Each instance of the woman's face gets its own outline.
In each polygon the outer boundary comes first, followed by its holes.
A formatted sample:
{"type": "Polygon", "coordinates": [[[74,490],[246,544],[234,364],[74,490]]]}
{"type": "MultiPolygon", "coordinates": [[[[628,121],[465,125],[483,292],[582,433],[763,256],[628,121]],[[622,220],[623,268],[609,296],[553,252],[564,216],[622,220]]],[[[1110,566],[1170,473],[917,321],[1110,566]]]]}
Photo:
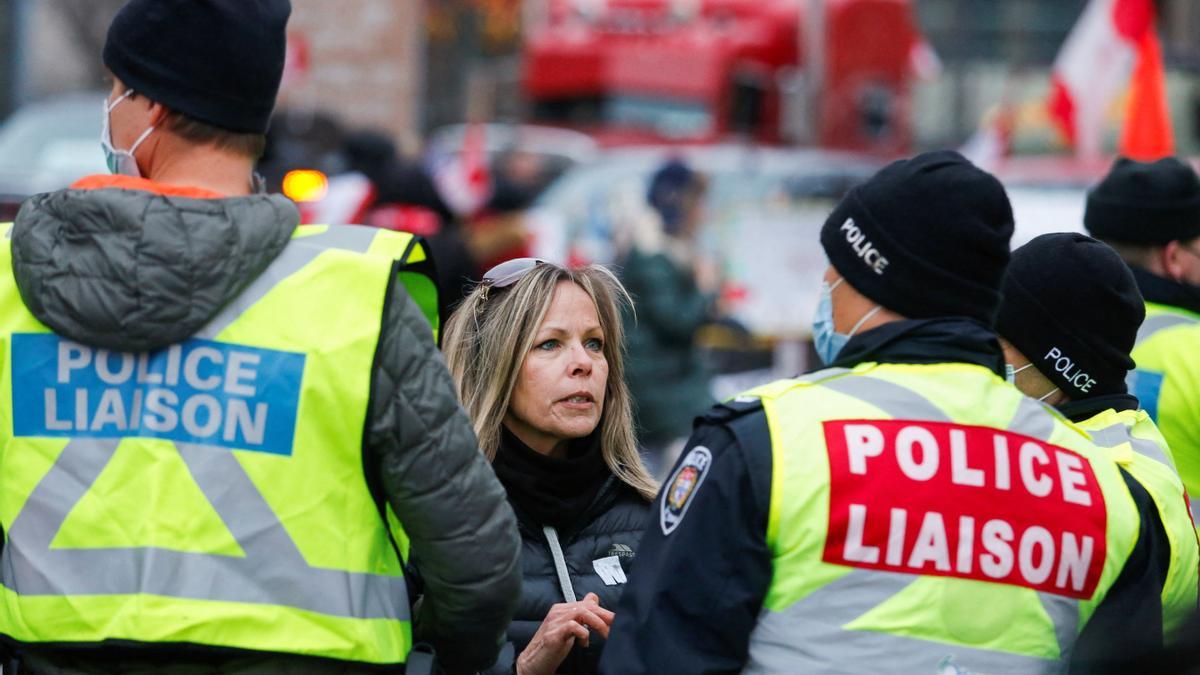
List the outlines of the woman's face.
{"type": "Polygon", "coordinates": [[[595,306],[588,294],[572,281],[562,281],[557,286],[549,308],[542,323],[537,329],[531,350],[524,357],[504,423],[520,440],[539,453],[560,456],[565,453],[567,440],[585,437],[595,429],[603,411],[608,371],[608,365],[604,353],[604,336],[595,306]]]}

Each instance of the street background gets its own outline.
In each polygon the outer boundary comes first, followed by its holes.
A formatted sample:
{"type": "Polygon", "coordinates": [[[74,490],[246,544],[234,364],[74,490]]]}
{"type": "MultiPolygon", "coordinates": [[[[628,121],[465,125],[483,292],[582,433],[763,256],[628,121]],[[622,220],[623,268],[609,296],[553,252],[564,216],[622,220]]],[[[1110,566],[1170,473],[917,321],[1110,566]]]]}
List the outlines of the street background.
{"type": "MultiPolygon", "coordinates": [[[[649,178],[669,159],[681,160],[709,179],[696,243],[697,260],[716,264],[721,302],[696,335],[717,397],[813,365],[807,336],[824,261],[816,237],[824,217],[845,191],[894,157],[934,148],[957,148],[1005,182],[1018,220],[1014,246],[1047,231],[1080,230],[1085,189],[1106,171],[1131,120],[1134,52],[1142,43],[1125,35],[1140,16],[1161,45],[1162,122],[1151,130],[1154,142],[1185,158],[1200,155],[1200,3],[1189,0],[507,0],[293,0],[287,70],[261,171],[271,187],[299,201],[305,222],[354,222],[415,232],[431,239],[438,261],[444,316],[467,285],[493,263],[526,254],[567,263],[620,263],[647,220],[660,217],[645,204],[649,178]],[[1071,64],[1063,47],[1090,7],[1106,16],[1092,30],[1071,64]],[[1055,97],[1064,83],[1074,107],[1065,111],[1055,97]]],[[[107,89],[99,56],[108,24],[122,0],[0,0],[0,143],[0,220],[9,220],[27,195],[63,187],[83,174],[104,171],[99,145],[100,103],[107,89]]]]}
{"type": "MultiPolygon", "coordinates": [[[[349,124],[388,128],[409,152],[418,152],[423,134],[442,125],[463,121],[473,112],[489,119],[513,121],[523,119],[519,85],[522,31],[545,15],[547,0],[294,0],[291,33],[307,55],[307,63],[289,77],[281,104],[333,112],[349,124]]],[[[942,65],[939,76],[914,82],[915,150],[956,145],[968,138],[1003,97],[1034,105],[1024,110],[1030,129],[1017,137],[1019,152],[1064,150],[1036,108],[1049,85],[1051,63],[1088,0],[914,0],[919,23],[942,65]]],[[[103,77],[98,57],[108,22],[122,4],[121,0],[0,0],[0,116],[8,114],[20,104],[67,92],[99,88],[103,77]]],[[[1197,154],[1200,132],[1200,4],[1190,0],[1161,0],[1159,28],[1167,64],[1169,100],[1180,154],[1197,154]]],[[[1109,132],[1115,139],[1117,115],[1109,132]]]]}

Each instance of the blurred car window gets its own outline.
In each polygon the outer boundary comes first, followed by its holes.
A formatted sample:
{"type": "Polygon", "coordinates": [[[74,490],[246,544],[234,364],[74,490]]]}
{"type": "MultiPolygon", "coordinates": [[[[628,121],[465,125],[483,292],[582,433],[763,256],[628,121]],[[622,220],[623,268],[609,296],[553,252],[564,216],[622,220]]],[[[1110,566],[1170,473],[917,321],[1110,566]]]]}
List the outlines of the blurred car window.
{"type": "Polygon", "coordinates": [[[669,100],[649,97],[618,96],[610,99],[605,107],[607,121],[614,125],[650,129],[669,139],[697,138],[712,133],[715,120],[711,107],[704,101],[669,100]]]}

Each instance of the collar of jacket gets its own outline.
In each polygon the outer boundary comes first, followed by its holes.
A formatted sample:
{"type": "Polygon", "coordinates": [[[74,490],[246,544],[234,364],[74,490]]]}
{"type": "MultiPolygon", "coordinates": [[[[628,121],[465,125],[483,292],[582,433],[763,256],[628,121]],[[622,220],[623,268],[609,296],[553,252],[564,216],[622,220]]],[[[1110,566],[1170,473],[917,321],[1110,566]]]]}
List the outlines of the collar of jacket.
{"type": "Polygon", "coordinates": [[[217,192],[197,187],[171,185],[154,181],[141,177],[136,177],[121,175],[98,174],[81,178],[71,185],[69,189],[80,190],[121,189],[142,191],[162,196],[191,198],[196,199],[220,199],[226,196],[217,192]]]}
{"type": "MultiPolygon", "coordinates": [[[[639,501],[643,504],[649,505],[639,494],[611,473],[605,480],[596,494],[581,513],[571,522],[556,528],[561,542],[571,542],[578,533],[625,500],[639,501]]],[[[535,539],[544,540],[542,529],[544,523],[510,500],[510,504],[517,519],[518,530],[535,539]]]]}
{"type": "Polygon", "coordinates": [[[295,203],[280,194],[224,197],[203,189],[174,186],[123,176],[95,176],[78,181],[73,188],[33,196],[24,203],[11,229],[12,271],[23,302],[42,323],[61,335],[77,342],[122,351],[147,351],[183,341],[196,333],[269,266],[288,244],[300,219],[295,203]]]}
{"type": "Polygon", "coordinates": [[[982,366],[1004,376],[1004,356],[995,332],[978,321],[963,316],[920,320],[906,320],[888,323],[855,336],[847,343],[837,361],[829,366],[851,368],[863,362],[910,364],[966,363],[982,366]]]}
{"type": "Polygon", "coordinates": [[[1131,267],[1132,271],[1139,288],[1145,300],[1149,302],[1175,307],[1200,314],[1200,286],[1181,283],[1159,276],[1139,267],[1131,267]]]}
{"type": "Polygon", "coordinates": [[[509,500],[518,514],[532,519],[538,526],[549,525],[561,530],[575,526],[591,509],[611,474],[603,458],[598,431],[568,444],[568,457],[560,458],[548,457],[531,449],[506,428],[502,426],[500,444],[493,462],[493,469],[508,494],[509,500]]]}
{"type": "Polygon", "coordinates": [[[1112,409],[1118,412],[1129,410],[1138,410],[1140,401],[1133,395],[1125,393],[1091,397],[1076,401],[1072,401],[1055,407],[1063,416],[1075,423],[1083,422],[1108,409],[1112,409]]]}

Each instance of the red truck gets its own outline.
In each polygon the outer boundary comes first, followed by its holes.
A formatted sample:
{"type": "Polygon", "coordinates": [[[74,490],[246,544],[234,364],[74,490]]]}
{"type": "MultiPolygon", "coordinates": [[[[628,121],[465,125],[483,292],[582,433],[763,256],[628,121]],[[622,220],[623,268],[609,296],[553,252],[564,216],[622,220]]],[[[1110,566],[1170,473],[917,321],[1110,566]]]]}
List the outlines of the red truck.
{"type": "Polygon", "coordinates": [[[526,34],[522,79],[532,121],[584,130],[605,145],[640,143],[709,143],[733,139],[747,139],[766,144],[796,144],[888,154],[905,152],[911,140],[909,116],[914,56],[925,49],[909,0],[546,0],[526,34]]]}

